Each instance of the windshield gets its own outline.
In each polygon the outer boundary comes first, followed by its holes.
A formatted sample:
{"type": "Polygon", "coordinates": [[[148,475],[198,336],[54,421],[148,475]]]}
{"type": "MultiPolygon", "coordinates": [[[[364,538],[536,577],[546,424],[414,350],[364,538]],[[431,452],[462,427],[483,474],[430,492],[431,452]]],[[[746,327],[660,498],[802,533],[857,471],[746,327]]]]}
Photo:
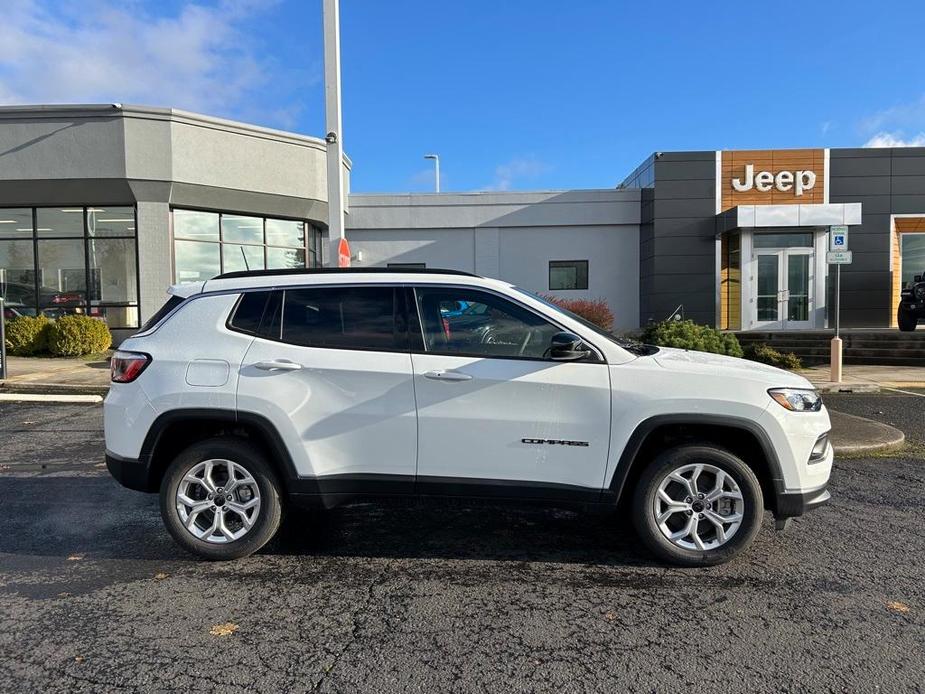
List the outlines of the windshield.
{"type": "Polygon", "coordinates": [[[569,310],[539,295],[519,287],[513,286],[515,290],[532,298],[560,312],[577,321],[600,336],[604,337],[624,349],[636,355],[643,356],[654,354],[659,351],[658,347],[651,345],[646,345],[638,341],[623,337],[617,336],[569,310]]]}

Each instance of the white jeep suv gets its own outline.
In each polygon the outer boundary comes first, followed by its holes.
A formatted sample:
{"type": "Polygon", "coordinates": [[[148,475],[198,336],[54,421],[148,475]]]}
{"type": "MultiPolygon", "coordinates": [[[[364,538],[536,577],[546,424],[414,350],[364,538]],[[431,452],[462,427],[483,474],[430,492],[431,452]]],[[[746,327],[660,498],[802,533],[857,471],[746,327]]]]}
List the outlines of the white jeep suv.
{"type": "Polygon", "coordinates": [[[330,507],[382,495],[475,497],[603,507],[625,506],[646,546],[662,560],[693,567],[724,562],[750,545],[768,508],[779,524],[829,500],[826,488],[832,464],[828,414],[810,383],[796,374],[739,359],[626,342],[509,283],[452,271],[304,270],[230,273],[205,282],[175,286],[167,303],[140,332],[123,343],[112,359],[112,385],[105,402],[106,463],[113,477],[131,489],[159,493],[165,526],[181,546],[209,560],[249,556],[272,538],[287,506],[330,507]]]}

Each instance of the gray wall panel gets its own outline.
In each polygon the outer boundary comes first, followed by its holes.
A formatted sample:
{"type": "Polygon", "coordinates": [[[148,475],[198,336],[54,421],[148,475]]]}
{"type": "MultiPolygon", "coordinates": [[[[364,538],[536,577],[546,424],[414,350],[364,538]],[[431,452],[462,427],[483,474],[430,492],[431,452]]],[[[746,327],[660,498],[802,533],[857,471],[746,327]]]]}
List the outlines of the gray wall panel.
{"type": "Polygon", "coordinates": [[[883,154],[883,150],[878,150],[877,156],[844,158],[834,156],[835,150],[831,150],[830,159],[830,168],[831,178],[863,176],[864,177],[891,176],[891,158],[887,155],[883,154]]]}

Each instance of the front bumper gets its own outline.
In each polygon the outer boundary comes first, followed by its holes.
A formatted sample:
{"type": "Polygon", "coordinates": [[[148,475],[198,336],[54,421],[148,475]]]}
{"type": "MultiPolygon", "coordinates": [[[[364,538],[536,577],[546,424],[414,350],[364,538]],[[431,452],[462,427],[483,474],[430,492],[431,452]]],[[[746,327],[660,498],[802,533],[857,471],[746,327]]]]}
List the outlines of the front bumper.
{"type": "Polygon", "coordinates": [[[831,495],[824,484],[823,486],[808,491],[779,493],[776,499],[775,518],[782,519],[801,516],[810,511],[829,502],[831,495]]]}
{"type": "Polygon", "coordinates": [[[151,482],[150,467],[147,462],[135,459],[123,458],[106,450],[105,460],[108,471],[120,484],[130,489],[146,492],[158,491],[156,487],[152,487],[151,482]]]}

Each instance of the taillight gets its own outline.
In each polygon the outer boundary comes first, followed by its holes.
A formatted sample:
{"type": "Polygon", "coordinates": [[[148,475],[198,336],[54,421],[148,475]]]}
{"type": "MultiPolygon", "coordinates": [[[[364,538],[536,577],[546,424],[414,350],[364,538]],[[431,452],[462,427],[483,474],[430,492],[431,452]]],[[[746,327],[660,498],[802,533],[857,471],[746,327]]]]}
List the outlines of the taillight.
{"type": "Polygon", "coordinates": [[[135,380],[145,369],[153,359],[148,355],[143,353],[123,351],[116,351],[111,358],[111,381],[117,383],[129,383],[135,380]]]}

